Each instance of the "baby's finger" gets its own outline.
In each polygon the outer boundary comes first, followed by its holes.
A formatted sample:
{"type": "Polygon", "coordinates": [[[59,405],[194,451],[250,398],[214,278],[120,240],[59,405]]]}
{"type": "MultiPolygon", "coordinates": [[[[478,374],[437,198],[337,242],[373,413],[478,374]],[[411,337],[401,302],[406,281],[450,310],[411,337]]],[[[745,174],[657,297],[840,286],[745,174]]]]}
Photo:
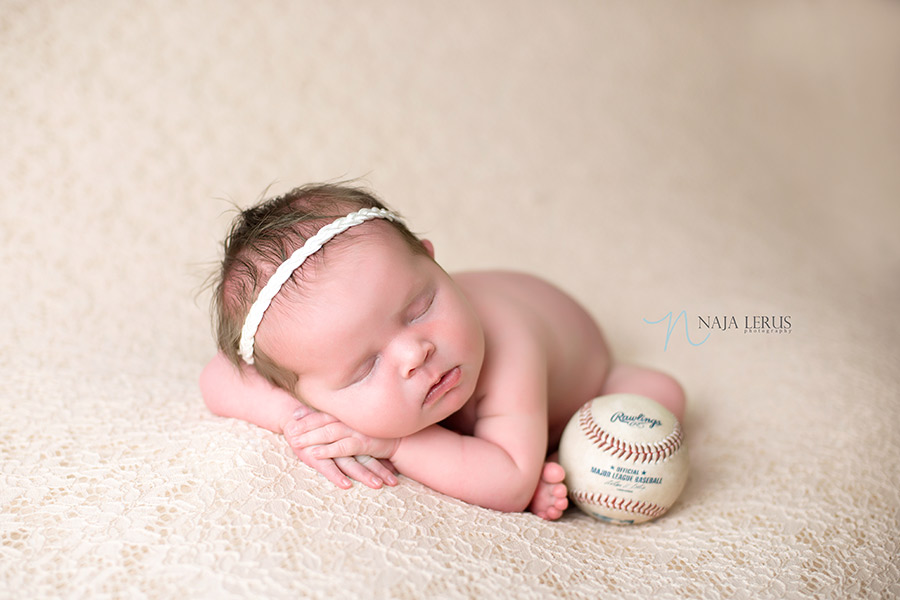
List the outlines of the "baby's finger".
{"type": "Polygon", "coordinates": [[[338,419],[328,414],[319,412],[314,412],[295,420],[293,428],[299,433],[313,430],[337,422],[339,422],[338,419]]]}
{"type": "Polygon", "coordinates": [[[393,471],[386,466],[382,460],[369,457],[369,461],[361,460],[362,457],[356,457],[359,464],[390,486],[394,486],[398,484],[398,481],[393,471]]]}
{"type": "Polygon", "coordinates": [[[318,460],[311,457],[308,450],[295,449],[295,453],[302,462],[324,476],[337,486],[343,489],[347,489],[352,486],[352,482],[345,476],[343,471],[337,466],[333,460],[329,459],[318,460]]]}
{"type": "Polygon", "coordinates": [[[355,480],[363,483],[373,489],[378,489],[382,487],[384,483],[389,483],[389,485],[394,485],[373,472],[368,467],[368,465],[361,464],[356,457],[341,457],[333,460],[337,465],[346,475],[355,480]]]}
{"type": "Polygon", "coordinates": [[[399,470],[395,467],[390,459],[386,459],[378,459],[378,462],[391,473],[396,476],[400,474],[399,470]]]}
{"type": "Polygon", "coordinates": [[[323,444],[312,449],[311,453],[314,458],[318,459],[346,457],[351,457],[362,453],[362,445],[360,441],[353,438],[344,438],[331,443],[323,444]]]}
{"type": "MultiPolygon", "coordinates": [[[[294,447],[304,447],[335,443],[348,437],[349,431],[341,422],[334,422],[298,435],[292,432],[287,435],[290,444],[294,447]]],[[[326,458],[333,458],[333,456],[329,456],[326,458]]]]}
{"type": "Polygon", "coordinates": [[[293,419],[298,420],[308,415],[313,413],[318,412],[313,409],[307,405],[303,404],[299,404],[293,414],[293,419]]]}
{"type": "Polygon", "coordinates": [[[330,481],[342,489],[349,489],[352,485],[352,483],[345,474],[343,470],[338,467],[333,460],[321,460],[313,467],[330,481]]]}
{"type": "Polygon", "coordinates": [[[310,416],[303,420],[287,424],[284,428],[284,434],[290,445],[295,448],[321,444],[331,443],[352,433],[339,421],[333,420],[329,422],[320,423],[318,418],[310,416]],[[306,419],[311,419],[307,423],[306,419]]]}

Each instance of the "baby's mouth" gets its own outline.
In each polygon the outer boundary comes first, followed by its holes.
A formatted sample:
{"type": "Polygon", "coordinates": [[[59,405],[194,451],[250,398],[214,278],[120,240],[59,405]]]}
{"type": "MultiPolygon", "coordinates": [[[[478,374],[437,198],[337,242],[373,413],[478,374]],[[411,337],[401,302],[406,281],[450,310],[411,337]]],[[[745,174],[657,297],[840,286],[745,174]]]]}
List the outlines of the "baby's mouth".
{"type": "Polygon", "coordinates": [[[459,383],[461,373],[461,369],[457,366],[444,373],[441,377],[429,390],[422,405],[427,405],[432,403],[443,396],[459,383]]]}

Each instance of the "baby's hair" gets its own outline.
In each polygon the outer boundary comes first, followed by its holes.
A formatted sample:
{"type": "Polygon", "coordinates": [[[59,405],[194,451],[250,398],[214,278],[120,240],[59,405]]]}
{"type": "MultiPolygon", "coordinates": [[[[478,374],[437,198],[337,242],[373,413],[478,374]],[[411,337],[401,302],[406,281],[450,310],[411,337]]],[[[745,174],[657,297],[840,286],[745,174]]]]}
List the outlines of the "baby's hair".
{"type": "MultiPolygon", "coordinates": [[[[212,299],[212,311],[218,347],[235,366],[244,368],[239,349],[242,326],[253,302],[274,271],[323,226],[349,213],[365,208],[387,208],[371,191],[344,183],[332,184],[311,184],[296,188],[281,196],[265,200],[240,212],[233,221],[224,243],[224,256],[215,283],[212,299]]],[[[281,366],[257,348],[253,365],[266,380],[294,394],[298,375],[281,366]]],[[[418,254],[428,254],[425,246],[401,221],[385,221],[398,232],[412,251],[418,254]]],[[[294,273],[284,286],[298,288],[309,265],[320,261],[323,250],[313,255],[294,273]]],[[[325,245],[340,245],[344,233],[325,245]]]]}

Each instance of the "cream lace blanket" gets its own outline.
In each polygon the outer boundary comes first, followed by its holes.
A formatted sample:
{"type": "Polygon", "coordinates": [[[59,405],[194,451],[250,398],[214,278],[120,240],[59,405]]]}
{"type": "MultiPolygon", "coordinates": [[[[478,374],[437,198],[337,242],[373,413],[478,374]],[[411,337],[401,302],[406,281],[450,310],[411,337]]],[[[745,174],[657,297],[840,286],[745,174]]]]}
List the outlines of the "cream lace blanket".
{"type": "Polygon", "coordinates": [[[900,203],[900,60],[900,11],[895,3],[733,5],[467,1],[452,4],[177,0],[143,2],[5,0],[0,12],[0,598],[129,598],[397,598],[900,597],[900,325],[900,203]],[[227,200],[247,205],[274,181],[272,193],[308,181],[361,175],[435,245],[446,268],[521,268],[550,278],[582,300],[603,325],[618,358],[666,369],[682,379],[691,401],[685,424],[694,469],[681,499],[664,518],[641,527],[614,528],[572,510],[558,523],[467,506],[407,480],[395,489],[339,491],[296,461],[280,437],[242,423],[215,418],[202,405],[195,379],[212,352],[204,293],[194,298],[225,229],[227,200]],[[761,316],[790,319],[790,333],[713,326],[761,316]],[[648,325],[670,312],[688,317],[668,334],[665,325],[648,325]]]}

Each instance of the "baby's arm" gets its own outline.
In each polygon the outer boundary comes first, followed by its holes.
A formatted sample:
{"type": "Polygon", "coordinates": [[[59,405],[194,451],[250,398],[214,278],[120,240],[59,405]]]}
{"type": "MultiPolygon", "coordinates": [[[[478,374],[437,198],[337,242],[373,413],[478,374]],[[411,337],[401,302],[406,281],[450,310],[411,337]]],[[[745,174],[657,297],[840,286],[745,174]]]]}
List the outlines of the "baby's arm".
{"type": "Polygon", "coordinates": [[[200,387],[206,406],[216,415],[243,420],[277,433],[283,433],[284,426],[294,419],[293,413],[305,405],[285,391],[275,387],[267,381],[251,366],[244,366],[241,373],[222,353],[218,353],[203,370],[200,377],[200,387]]]}
{"type": "Polygon", "coordinates": [[[391,460],[401,472],[438,491],[483,507],[506,512],[520,512],[527,508],[534,494],[546,456],[546,420],[539,415],[520,414],[487,419],[475,436],[461,435],[436,425],[402,440],[391,460]]]}
{"type": "Polygon", "coordinates": [[[342,456],[353,451],[390,459],[400,472],[438,491],[476,505],[506,512],[524,511],[532,499],[544,463],[547,442],[546,419],[543,415],[522,413],[514,415],[488,417],[480,421],[475,436],[461,435],[436,424],[400,440],[384,440],[355,435],[331,435],[325,427],[317,428],[311,424],[307,426],[306,433],[296,440],[298,448],[310,443],[319,446],[311,451],[314,457],[342,456]]]}
{"type": "Polygon", "coordinates": [[[339,435],[339,428],[334,428],[333,436],[327,427],[321,427],[316,417],[310,419],[305,434],[296,440],[298,445],[321,444],[312,455],[324,457],[361,453],[390,459],[400,472],[438,491],[480,506],[507,512],[518,512],[528,507],[540,477],[547,451],[547,428],[545,359],[533,356],[531,361],[520,355],[523,360],[506,361],[506,373],[492,373],[491,379],[494,383],[487,397],[480,402],[474,436],[462,435],[437,425],[397,440],[379,440],[360,435],[339,435]]]}
{"type": "MultiPolygon", "coordinates": [[[[200,388],[207,407],[216,415],[243,420],[277,433],[282,433],[296,421],[316,412],[286,392],[272,385],[249,366],[245,366],[242,373],[220,352],[203,370],[200,377],[200,388]]],[[[294,448],[294,452],[303,462],[326,477],[330,481],[345,489],[352,485],[347,476],[377,489],[384,483],[395,486],[397,482],[392,471],[378,460],[367,460],[361,462],[352,456],[329,459],[322,459],[312,456],[312,448],[294,448]]]]}

